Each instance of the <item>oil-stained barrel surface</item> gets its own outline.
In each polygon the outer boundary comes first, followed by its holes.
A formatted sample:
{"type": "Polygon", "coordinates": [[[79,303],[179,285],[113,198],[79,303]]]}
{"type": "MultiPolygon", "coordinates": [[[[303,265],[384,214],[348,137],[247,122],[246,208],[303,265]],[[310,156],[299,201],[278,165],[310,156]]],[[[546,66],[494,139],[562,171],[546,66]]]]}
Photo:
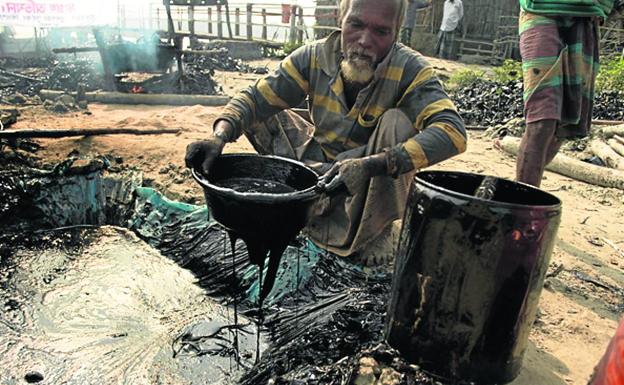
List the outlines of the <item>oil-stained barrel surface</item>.
{"type": "Polygon", "coordinates": [[[484,176],[455,172],[429,171],[417,174],[411,187],[396,259],[392,293],[387,315],[386,332],[387,341],[412,361],[441,376],[475,381],[480,384],[506,383],[517,376],[528,341],[528,334],[535,317],[538,302],[560,220],[560,201],[552,195],[535,188],[502,179],[497,179],[496,188],[489,200],[473,197],[484,176]]]}

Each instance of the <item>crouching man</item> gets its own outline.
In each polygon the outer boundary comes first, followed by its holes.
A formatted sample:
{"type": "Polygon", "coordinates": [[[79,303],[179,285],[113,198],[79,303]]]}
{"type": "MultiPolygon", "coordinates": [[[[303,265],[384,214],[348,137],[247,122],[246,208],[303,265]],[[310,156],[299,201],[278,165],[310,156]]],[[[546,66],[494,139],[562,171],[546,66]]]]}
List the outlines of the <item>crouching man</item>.
{"type": "Polygon", "coordinates": [[[282,61],[276,73],[261,80],[232,99],[214,125],[214,135],[206,140],[192,143],[187,147],[186,164],[207,174],[213,160],[220,155],[226,143],[235,141],[244,134],[258,153],[282,156],[302,161],[321,173],[336,172],[349,192],[333,195],[328,205],[309,221],[306,232],[318,245],[338,255],[349,256],[363,264],[371,265],[386,261],[391,256],[398,237],[391,222],[402,217],[411,180],[416,171],[465,151],[467,138],[463,122],[431,67],[421,55],[397,42],[406,7],[406,0],[342,0],[341,5],[341,29],[325,39],[308,44],[298,49],[282,61]],[[290,110],[308,99],[310,122],[290,110]]]}

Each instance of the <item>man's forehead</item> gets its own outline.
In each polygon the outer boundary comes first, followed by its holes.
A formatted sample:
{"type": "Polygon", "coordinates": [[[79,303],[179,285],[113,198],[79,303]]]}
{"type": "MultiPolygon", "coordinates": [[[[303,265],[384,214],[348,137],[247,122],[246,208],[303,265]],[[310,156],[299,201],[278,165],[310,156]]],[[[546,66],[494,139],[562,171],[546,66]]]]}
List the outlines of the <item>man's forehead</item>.
{"type": "Polygon", "coordinates": [[[396,0],[352,0],[348,11],[347,12],[347,20],[357,20],[371,26],[378,28],[386,28],[395,29],[398,19],[397,14],[398,10],[396,0]]]}
{"type": "Polygon", "coordinates": [[[362,8],[367,5],[372,4],[376,5],[383,9],[390,11],[396,12],[399,7],[399,2],[402,0],[351,0],[349,8],[349,11],[353,13],[357,12],[361,12],[362,8]]]}

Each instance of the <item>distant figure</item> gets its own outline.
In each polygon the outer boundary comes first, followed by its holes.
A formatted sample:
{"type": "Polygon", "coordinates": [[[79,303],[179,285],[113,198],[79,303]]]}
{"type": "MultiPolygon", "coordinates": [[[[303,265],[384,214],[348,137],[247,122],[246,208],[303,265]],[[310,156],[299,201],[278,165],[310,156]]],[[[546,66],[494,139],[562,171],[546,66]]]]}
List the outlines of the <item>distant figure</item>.
{"type": "Polygon", "coordinates": [[[445,0],[443,12],[443,17],[434,54],[438,57],[445,59],[455,59],[455,35],[463,17],[464,13],[462,0],[445,0]]]}
{"type": "Polygon", "coordinates": [[[420,9],[429,7],[431,4],[431,0],[408,0],[408,5],[405,18],[401,27],[400,34],[400,42],[410,47],[411,40],[411,36],[416,19],[417,15],[417,11],[420,9]]]}
{"type": "Polygon", "coordinates": [[[526,127],[519,149],[516,172],[518,181],[539,187],[546,165],[554,158],[564,139],[588,136],[591,124],[595,78],[598,72],[599,54],[599,23],[606,18],[614,8],[614,0],[606,0],[585,4],[572,0],[561,0],[555,4],[545,3],[532,0],[520,0],[521,10],[519,19],[520,47],[522,62],[524,89],[524,114],[526,127]]]}

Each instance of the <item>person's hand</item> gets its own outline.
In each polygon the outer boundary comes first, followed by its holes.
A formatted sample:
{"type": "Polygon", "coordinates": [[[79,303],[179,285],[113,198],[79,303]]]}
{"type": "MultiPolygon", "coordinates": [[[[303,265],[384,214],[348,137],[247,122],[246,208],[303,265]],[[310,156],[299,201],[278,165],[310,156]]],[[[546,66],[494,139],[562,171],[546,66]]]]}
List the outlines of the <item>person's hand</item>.
{"type": "Polygon", "coordinates": [[[228,120],[222,119],[218,119],[214,126],[214,133],[212,137],[206,140],[193,142],[188,145],[186,151],[185,162],[187,167],[194,169],[200,172],[206,177],[209,173],[211,165],[217,157],[221,155],[226,142],[233,141],[236,139],[234,135],[234,128],[228,120]]]}
{"type": "Polygon", "coordinates": [[[221,138],[215,136],[206,140],[193,142],[188,145],[186,149],[185,163],[188,168],[194,169],[200,172],[206,177],[209,173],[210,167],[216,158],[222,153],[225,143],[221,138]]]}
{"type": "Polygon", "coordinates": [[[325,179],[327,181],[333,181],[334,177],[337,177],[339,181],[345,185],[350,195],[354,195],[364,189],[373,176],[387,175],[387,171],[385,154],[381,153],[361,158],[348,159],[337,162],[327,173],[325,179]]]}

